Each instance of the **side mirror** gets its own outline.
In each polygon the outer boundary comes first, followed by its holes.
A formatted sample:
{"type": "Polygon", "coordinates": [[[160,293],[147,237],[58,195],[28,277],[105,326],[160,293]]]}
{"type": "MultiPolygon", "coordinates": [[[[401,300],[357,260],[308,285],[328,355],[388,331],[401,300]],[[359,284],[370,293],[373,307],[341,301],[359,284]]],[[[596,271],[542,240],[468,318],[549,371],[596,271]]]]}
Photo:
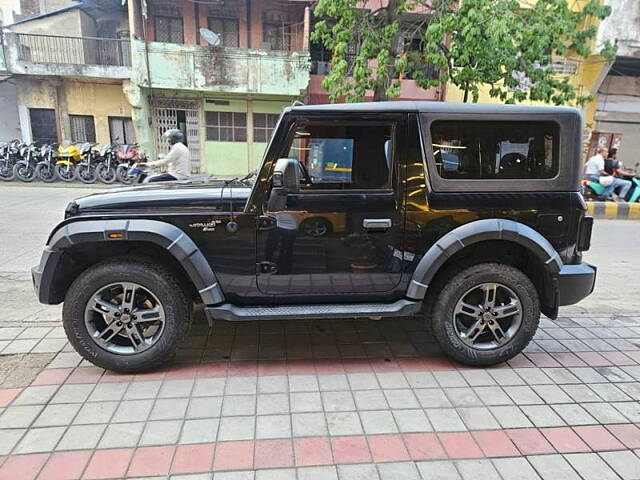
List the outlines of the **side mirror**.
{"type": "Polygon", "coordinates": [[[303,178],[304,169],[298,160],[291,158],[279,158],[276,163],[273,174],[273,188],[281,188],[288,193],[295,193],[299,191],[301,181],[303,178]]]}

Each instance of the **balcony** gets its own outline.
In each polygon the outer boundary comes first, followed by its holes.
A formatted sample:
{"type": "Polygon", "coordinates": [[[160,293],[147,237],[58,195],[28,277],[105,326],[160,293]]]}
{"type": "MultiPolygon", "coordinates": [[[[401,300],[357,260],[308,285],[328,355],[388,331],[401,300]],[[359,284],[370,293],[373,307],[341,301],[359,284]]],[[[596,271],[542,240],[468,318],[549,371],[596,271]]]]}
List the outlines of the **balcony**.
{"type": "Polygon", "coordinates": [[[5,37],[5,56],[8,70],[12,73],[19,74],[92,77],[101,78],[125,79],[130,77],[131,65],[131,52],[129,39],[59,36],[34,34],[14,33],[6,32],[5,37]]]}
{"type": "Polygon", "coordinates": [[[309,80],[309,52],[302,50],[292,50],[300,47],[293,41],[287,41],[282,50],[278,50],[278,44],[263,45],[263,49],[250,49],[223,47],[208,47],[156,42],[145,42],[134,40],[132,44],[133,64],[141,66],[132,70],[132,80],[140,86],[148,88],[149,84],[154,88],[175,89],[225,93],[299,96],[307,87],[309,80]],[[146,73],[146,64],[150,71],[150,82],[146,73]]]}

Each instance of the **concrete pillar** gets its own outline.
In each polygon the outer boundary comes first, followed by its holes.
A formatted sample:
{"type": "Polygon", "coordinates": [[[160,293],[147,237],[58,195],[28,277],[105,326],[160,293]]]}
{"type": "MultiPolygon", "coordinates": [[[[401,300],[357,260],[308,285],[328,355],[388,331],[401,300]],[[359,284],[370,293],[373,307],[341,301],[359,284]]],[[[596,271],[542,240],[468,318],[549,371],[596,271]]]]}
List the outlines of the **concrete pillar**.
{"type": "Polygon", "coordinates": [[[253,137],[253,100],[250,98],[248,98],[246,103],[247,107],[247,147],[247,172],[249,172],[253,167],[254,138],[253,137]]]}
{"type": "Polygon", "coordinates": [[[57,119],[57,135],[60,141],[71,140],[71,129],[68,106],[64,80],[59,80],[52,85],[55,87],[55,100],[56,108],[55,108],[57,119]]]}
{"type": "Polygon", "coordinates": [[[311,16],[310,7],[306,6],[304,12],[303,34],[302,47],[303,51],[309,51],[309,41],[311,24],[311,16]]]}

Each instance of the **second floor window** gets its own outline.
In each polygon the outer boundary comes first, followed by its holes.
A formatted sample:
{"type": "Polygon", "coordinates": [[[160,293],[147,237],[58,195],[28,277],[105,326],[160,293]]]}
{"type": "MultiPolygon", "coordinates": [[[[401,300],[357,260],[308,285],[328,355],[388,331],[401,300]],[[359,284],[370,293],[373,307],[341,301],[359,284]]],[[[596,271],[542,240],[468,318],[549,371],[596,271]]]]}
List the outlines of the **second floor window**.
{"type": "Polygon", "coordinates": [[[247,139],[247,117],[245,112],[205,112],[206,132],[206,141],[234,142],[245,142],[247,139]]]}
{"type": "Polygon", "coordinates": [[[96,142],[96,134],[95,130],[94,117],[90,115],[69,115],[71,130],[71,141],[78,143],[88,142],[92,143],[96,142]]]}
{"type": "Polygon", "coordinates": [[[239,48],[239,24],[237,18],[212,17],[208,17],[208,28],[212,31],[220,36],[221,40],[221,46],[239,48]]]}
{"type": "Polygon", "coordinates": [[[156,42],[175,43],[180,44],[184,43],[184,36],[183,19],[179,17],[155,15],[154,18],[154,37],[156,42]]]}

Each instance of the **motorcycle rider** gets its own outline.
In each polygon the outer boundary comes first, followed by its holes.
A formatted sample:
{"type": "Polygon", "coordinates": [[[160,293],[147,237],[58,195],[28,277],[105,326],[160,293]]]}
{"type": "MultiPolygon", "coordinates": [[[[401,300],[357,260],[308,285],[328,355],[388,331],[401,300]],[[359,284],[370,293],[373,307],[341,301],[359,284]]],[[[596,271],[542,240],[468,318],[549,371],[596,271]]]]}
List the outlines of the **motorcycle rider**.
{"type": "Polygon", "coordinates": [[[169,129],[162,134],[168,141],[171,146],[169,153],[165,156],[155,161],[139,163],[139,166],[157,167],[166,166],[168,172],[154,175],[145,182],[156,182],[189,179],[191,171],[189,150],[184,143],[184,135],[179,129],[169,129]]]}

